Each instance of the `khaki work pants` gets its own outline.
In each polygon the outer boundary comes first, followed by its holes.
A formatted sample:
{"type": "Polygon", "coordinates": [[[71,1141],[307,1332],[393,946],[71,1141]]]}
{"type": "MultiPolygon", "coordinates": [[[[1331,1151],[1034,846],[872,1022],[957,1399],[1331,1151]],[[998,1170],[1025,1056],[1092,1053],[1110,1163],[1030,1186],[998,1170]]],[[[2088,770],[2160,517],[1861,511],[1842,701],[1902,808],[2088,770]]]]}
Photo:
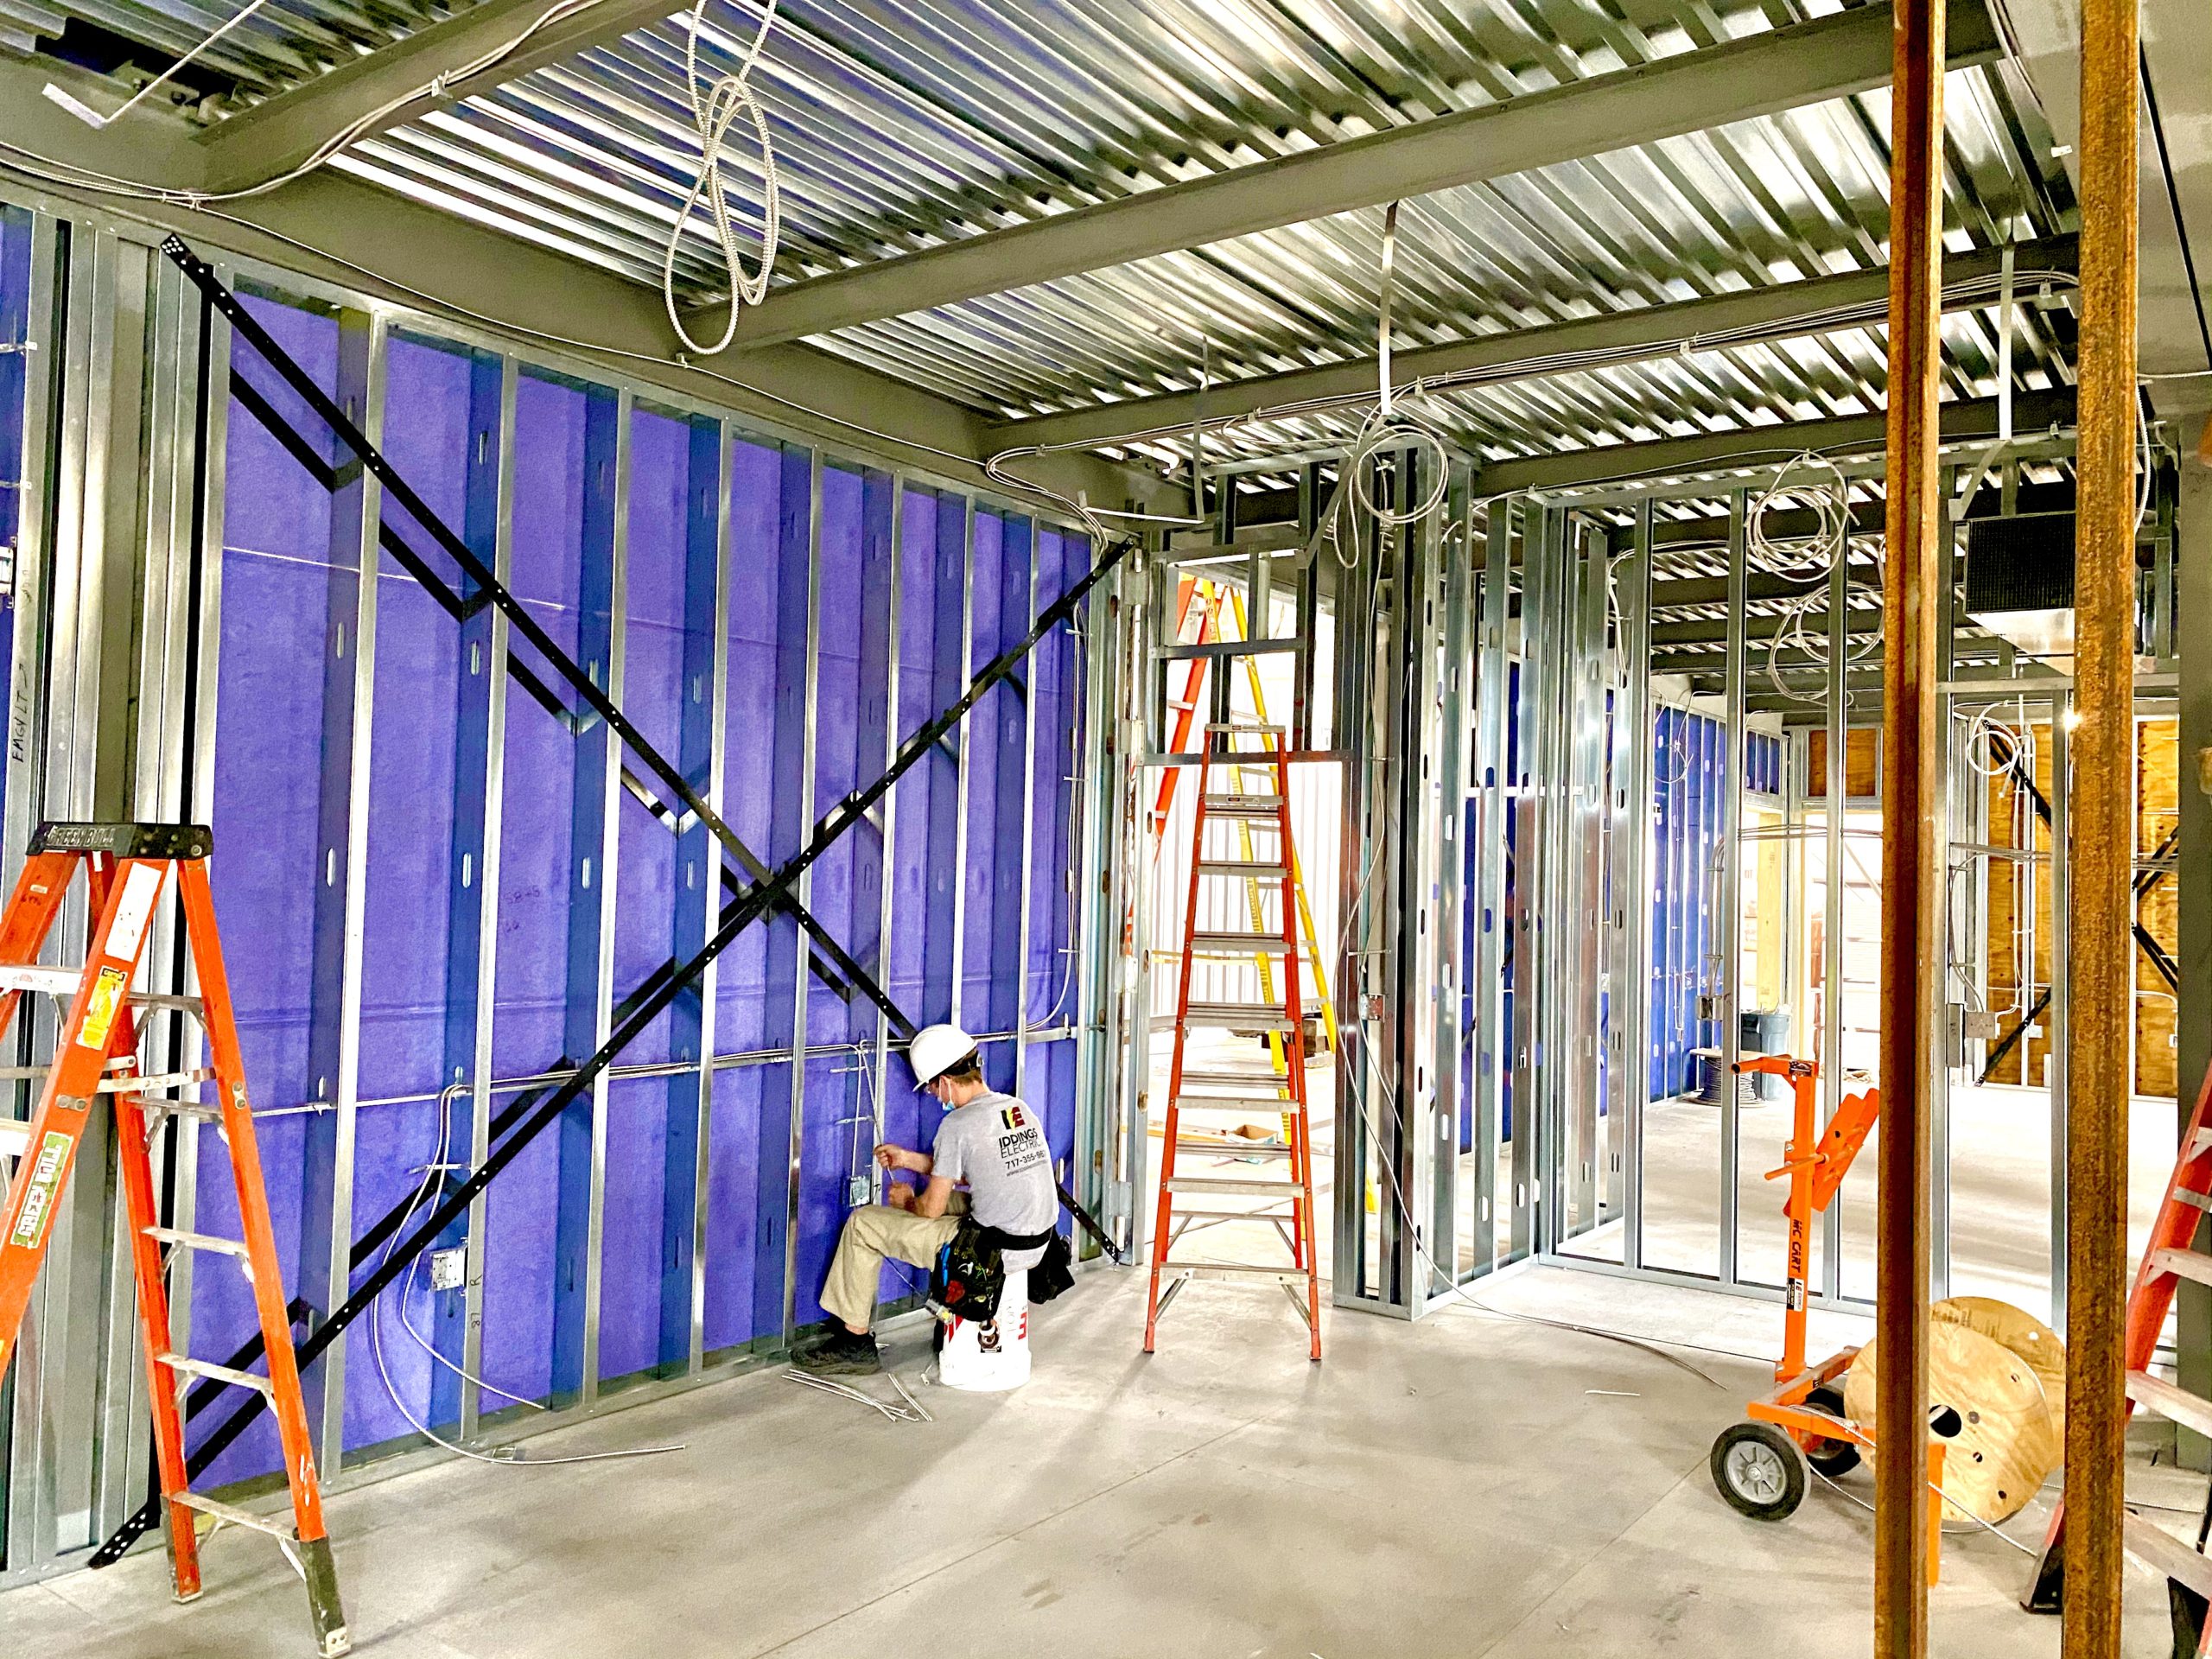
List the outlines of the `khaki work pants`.
{"type": "Polygon", "coordinates": [[[824,1310],[850,1325],[869,1326],[872,1323],[882,1264],[887,1256],[926,1269],[934,1267],[939,1251],[953,1239],[967,1203],[964,1195],[955,1193],[944,1216],[929,1219],[889,1205],[869,1205],[849,1214],[819,1300],[824,1310]]]}

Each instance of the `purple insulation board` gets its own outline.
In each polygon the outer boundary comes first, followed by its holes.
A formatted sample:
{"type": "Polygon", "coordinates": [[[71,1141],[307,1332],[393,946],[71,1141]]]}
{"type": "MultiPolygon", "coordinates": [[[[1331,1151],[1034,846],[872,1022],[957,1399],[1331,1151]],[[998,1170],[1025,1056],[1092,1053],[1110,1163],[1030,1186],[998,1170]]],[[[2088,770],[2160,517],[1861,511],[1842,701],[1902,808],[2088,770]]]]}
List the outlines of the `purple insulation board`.
{"type": "MultiPolygon", "coordinates": [[[[504,1078],[535,1075],[564,1052],[571,908],[580,892],[570,802],[576,785],[576,741],[568,728],[530,696],[510,690],[502,760],[507,782],[500,834],[492,1047],[494,1074],[504,1078]]],[[[577,388],[524,376],[518,385],[510,589],[563,650],[576,650],[581,597],[588,396],[577,388]]],[[[497,1389],[527,1399],[543,1399],[550,1392],[558,1145],[550,1130],[527,1147],[486,1192],[482,1376],[497,1389]]],[[[512,1101],[510,1094],[493,1100],[494,1111],[512,1101]]]]}
{"type": "MultiPolygon", "coordinates": [[[[404,1103],[361,1107],[356,1116],[353,1204],[358,1227],[416,1192],[439,1154],[440,1116],[433,1097],[443,1085],[450,873],[454,855],[455,736],[460,683],[460,634],[450,619],[388,552],[382,555],[377,588],[370,795],[365,894],[359,1096],[366,1101],[412,1096],[404,1103]]],[[[385,453],[435,513],[454,525],[465,518],[470,435],[471,362],[465,355],[397,338],[388,347],[385,453]]],[[[372,1445],[410,1432],[393,1395],[418,1422],[429,1408],[430,1356],[402,1326],[428,1332],[428,1285],[404,1281],[349,1337],[345,1436],[348,1447],[372,1445]]],[[[394,505],[386,519],[419,549],[430,538],[394,505]]]]}
{"type": "MultiPolygon", "coordinates": [[[[768,866],[791,860],[837,801],[877,779],[898,745],[946,706],[1088,563],[1086,545],[931,490],[775,445],[722,442],[717,423],[635,406],[620,430],[613,392],[524,372],[516,387],[508,586],[563,650],[616,686],[623,711],[768,866]],[[617,442],[627,448],[626,493],[615,490],[617,442]]],[[[798,923],[779,911],[752,926],[715,963],[710,1011],[682,998],[621,1056],[620,1065],[696,1061],[709,1033],[720,1057],[702,1109],[696,1070],[608,1084],[597,1376],[610,1385],[680,1367],[690,1353],[694,1196],[703,1179],[704,1348],[723,1352],[821,1317],[816,1295],[871,1141],[876,1007],[812,975],[798,923]],[[833,1052],[763,1063],[801,1038],[833,1052]]],[[[356,585],[330,497],[236,407],[228,440],[215,772],[216,880],[251,1084],[288,1285],[297,1290],[316,1114],[315,931],[331,791],[351,745],[333,636],[356,585]]],[[[890,798],[891,830],[863,821],[814,864],[808,889],[814,916],[918,1024],[959,1015],[979,1033],[1071,1019],[1081,641],[1064,627],[903,778],[890,798]]],[[[465,1074],[474,989],[466,901],[485,687],[461,630],[387,552],[376,586],[359,1085],[357,1114],[353,1217],[357,1231],[407,1198],[442,1153],[438,1091],[465,1074]]],[[[505,700],[490,1022],[494,1075],[522,1080],[585,1057],[595,1031],[600,912],[610,912],[613,999],[704,938],[722,903],[724,854],[698,825],[676,833],[611,779],[604,726],[556,715],[511,678],[505,700]],[[606,891],[602,836],[614,843],[616,879],[606,891]]],[[[482,1357],[486,1403],[565,1397],[579,1378],[588,1107],[537,1138],[487,1191],[482,1357]]],[[[384,448],[434,513],[477,543],[486,522],[486,385],[496,410],[499,365],[404,336],[389,343],[384,448]]],[[[349,1335],[346,1444],[372,1447],[452,1411],[452,1385],[400,1321],[444,1343],[448,1306],[419,1285],[349,1335]]],[[[1034,1044],[1026,1072],[1061,1160],[1071,1155],[1076,1045],[1034,1044]]],[[[311,311],[250,299],[276,336],[328,388],[339,377],[340,326],[311,311]]],[[[243,1284],[207,1271],[194,1278],[195,1349],[223,1352],[252,1329],[243,1284]]],[[[926,1147],[939,1122],[895,1055],[882,1094],[889,1137],[926,1147]]],[[[225,1457],[218,1481],[273,1471],[276,1448],[264,1424],[225,1457]]],[[[235,1226],[224,1161],[202,1154],[202,1224],[235,1226]]],[[[243,346],[240,365],[327,453],[329,438],[243,346]]],[[[14,244],[0,224],[0,321],[8,321],[14,244]]],[[[433,538],[391,506],[387,523],[427,552],[433,538]]],[[[990,1046],[991,1076],[1011,1082],[1014,1052],[990,1046]]],[[[518,635],[514,658],[563,685],[518,635]]]]}
{"type": "MultiPolygon", "coordinates": [[[[256,1135],[283,1277],[297,1293],[301,1256],[307,1103],[327,1096],[327,1082],[310,1075],[311,989],[316,890],[324,868],[315,785],[330,755],[342,766],[346,734],[324,730],[325,661],[330,652],[332,586],[356,579],[332,561],[333,499],[233,401],[226,460],[211,875],[250,1096],[258,1112],[283,1113],[257,1123],[256,1135]]],[[[222,1264],[193,1275],[191,1344],[198,1355],[225,1355],[257,1332],[249,1287],[222,1264]]],[[[251,297],[245,302],[287,351],[327,390],[335,385],[339,334],[335,321],[251,297]]],[[[227,1153],[218,1137],[200,1137],[195,1224],[200,1231],[238,1237],[240,1225],[227,1153]]],[[[218,1460],[206,1479],[210,1485],[271,1471],[282,1466],[273,1426],[264,1414],[218,1460]]],[[[319,426],[289,395],[276,401],[305,433],[321,438],[319,426]]],[[[240,345],[241,367],[265,389],[276,384],[273,372],[240,345]]]]}

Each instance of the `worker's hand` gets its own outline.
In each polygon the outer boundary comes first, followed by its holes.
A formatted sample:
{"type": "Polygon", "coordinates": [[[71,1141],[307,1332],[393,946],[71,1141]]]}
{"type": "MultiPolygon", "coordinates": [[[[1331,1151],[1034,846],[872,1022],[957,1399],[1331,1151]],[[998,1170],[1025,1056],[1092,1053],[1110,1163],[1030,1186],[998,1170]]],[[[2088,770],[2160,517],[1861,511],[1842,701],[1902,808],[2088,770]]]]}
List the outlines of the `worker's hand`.
{"type": "Polygon", "coordinates": [[[902,1147],[892,1143],[881,1143],[874,1148],[874,1157],[879,1166],[887,1172],[893,1172],[911,1167],[908,1160],[910,1154],[902,1147]]]}
{"type": "Polygon", "coordinates": [[[901,1184],[893,1184],[887,1186],[885,1194],[885,1202],[890,1207],[903,1211],[911,1210],[916,1195],[912,1187],[901,1184]]]}

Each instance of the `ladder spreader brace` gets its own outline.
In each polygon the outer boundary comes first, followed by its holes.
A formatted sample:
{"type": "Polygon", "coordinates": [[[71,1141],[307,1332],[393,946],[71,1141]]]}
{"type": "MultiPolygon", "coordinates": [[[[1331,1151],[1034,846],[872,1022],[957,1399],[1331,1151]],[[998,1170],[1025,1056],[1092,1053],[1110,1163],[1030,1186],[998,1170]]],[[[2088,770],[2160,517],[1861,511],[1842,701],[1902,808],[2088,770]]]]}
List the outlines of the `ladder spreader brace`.
{"type": "MultiPolygon", "coordinates": [[[[671,958],[654,969],[613,1012],[609,1038],[560,1085],[519,1099],[493,1120],[493,1146],[484,1162],[463,1180],[444,1185],[435,1206],[397,1247],[381,1254],[378,1248],[399,1230],[408,1211],[403,1205],[382,1218],[349,1250],[349,1270],[379,1254],[382,1258],[346,1301],[296,1344],[296,1364],[302,1370],[317,1360],[438,1236],[460,1219],[492,1180],[572,1103],[744,930],[773,906],[786,906],[810,925],[813,919],[790,896],[791,887],[964,719],[985,694],[1008,677],[1055,627],[1071,619],[1086,597],[1138,544],[1125,537],[1102,548],[1090,570],[1036,618],[1029,632],[975,675],[963,695],[905,741],[880,779],[840,800],[817,823],[809,843],[792,859],[741,890],[723,907],[715,933],[689,959],[671,958]]],[[[481,570],[483,591],[537,634],[543,632],[327,397],[180,238],[169,237],[162,250],[352,448],[391,493],[474,575],[481,570]]],[[[201,1473],[257,1416],[264,1402],[257,1396],[244,1402],[189,1455],[188,1473],[201,1473]]],[[[94,1567],[111,1565],[159,1522],[159,1503],[151,1501],[124,1521],[90,1558],[94,1567]]],[[[675,772],[584,675],[579,690],[664,779],[675,772]]],[[[1058,1195],[1085,1232],[1118,1264],[1124,1254],[1064,1185],[1058,1195]]],[[[855,982],[869,991],[902,1040],[917,1027],[863,973],[855,982]]],[[[551,663],[582,675],[548,638],[539,647],[551,663]]],[[[699,820],[734,841],[727,826],[701,805],[699,820]]],[[[680,795],[696,797],[676,773],[680,795]]]]}
{"type": "MultiPolygon", "coordinates": [[[[23,994],[46,993],[67,1001],[24,1150],[0,1209],[0,1378],[5,1376],[92,1111],[100,1095],[112,1103],[116,1148],[153,1429],[156,1510],[168,1513],[168,1544],[176,1599],[188,1602],[201,1594],[198,1526],[200,1517],[270,1535],[305,1581],[319,1656],[332,1659],[351,1649],[327,1534],[271,1221],[205,861],[213,837],[202,825],[127,823],[46,823],[39,827],[0,925],[0,1032],[7,1027],[23,994]],[[180,1398],[194,1379],[238,1390],[275,1411],[289,1516],[246,1510],[191,1489],[180,1398]],[[245,1277],[269,1361],[264,1374],[181,1352],[170,1318],[164,1248],[224,1256],[245,1277]],[[178,1116],[213,1120],[232,1168],[241,1237],[167,1227],[160,1216],[149,1122],[178,1116]],[[137,995],[132,991],[162,892],[175,874],[197,997],[137,995]],[[140,1071],[137,1009],[149,1006],[195,1018],[206,1039],[207,1060],[153,1076],[140,1071]],[[90,885],[89,947],[82,967],[41,967],[39,962],[80,864],[90,885]]],[[[98,1202],[103,1169],[81,1201],[98,1202]]]]}

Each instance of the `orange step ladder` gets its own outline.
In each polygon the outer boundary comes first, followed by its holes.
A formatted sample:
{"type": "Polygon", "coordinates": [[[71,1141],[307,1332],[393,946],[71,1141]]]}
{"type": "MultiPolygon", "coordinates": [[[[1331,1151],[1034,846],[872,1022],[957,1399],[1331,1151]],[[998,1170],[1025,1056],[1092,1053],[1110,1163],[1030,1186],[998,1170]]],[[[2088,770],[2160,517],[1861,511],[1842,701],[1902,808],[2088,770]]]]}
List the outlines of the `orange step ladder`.
{"type": "MultiPolygon", "coordinates": [[[[2139,1408],[2206,1435],[2212,1435],[2212,1404],[2152,1374],[2150,1369],[2181,1280],[2212,1286],[2212,1256],[2194,1248],[2195,1236],[2212,1207],[2212,1076],[2208,1076],[2196,1100],[2129,1297],[2124,1337],[2126,1406],[2130,1414],[2139,1408]]],[[[2203,1598],[2212,1599],[2212,1559],[2196,1548],[2130,1510],[2124,1522],[2122,1546],[2150,1567],[2203,1598]]],[[[2063,1599],[2063,1543],[2066,1511],[2063,1491],[2053,1511],[2036,1571],[2022,1605],[2032,1612],[2056,1611],[2063,1599]]],[[[2212,1618],[2206,1618],[2195,1644],[2198,1656],[2212,1656],[2212,1618]]]]}
{"type": "Polygon", "coordinates": [[[328,1659],[351,1649],[327,1535],[205,861],[213,843],[207,828],[178,823],[42,823],[0,925],[0,1033],[27,990],[67,1001],[41,1100],[27,1127],[0,1225],[0,1377],[4,1377],[82,1135],[99,1096],[114,1103],[115,1128],[175,1595],[187,1602],[201,1593],[197,1517],[271,1535],[305,1581],[319,1654],[328,1659]],[[268,1395],[277,1426],[290,1499],[289,1516],[256,1513],[189,1490],[180,1397],[196,1378],[268,1395]],[[251,1285],[268,1364],[266,1374],[238,1370],[173,1351],[163,1247],[230,1257],[251,1285]],[[244,1238],[203,1235],[162,1225],[158,1216],[148,1119],[189,1117],[213,1123],[230,1152],[244,1238]],[[174,871],[199,996],[144,995],[131,992],[156,909],[174,871]],[[140,1071],[137,1009],[151,1007],[194,1015],[205,1031],[212,1065],[155,1076],[140,1071]],[[90,885],[91,946],[82,968],[39,966],[42,949],[79,864],[90,885]],[[193,1097],[212,1080],[214,1102],[193,1097]]]}
{"type": "Polygon", "coordinates": [[[1281,728],[1233,721],[1206,727],[1192,823],[1192,847],[1151,1264],[1144,1351],[1154,1352],[1158,1319],[1192,1278],[1272,1279],[1281,1282],[1308,1326],[1311,1359],[1321,1358],[1319,1306],[1295,877],[1286,735],[1281,728]],[[1255,1142],[1226,1155],[1272,1160],[1284,1171],[1279,1177],[1185,1174],[1179,1166],[1179,1154],[1220,1158],[1225,1151],[1217,1141],[1184,1139],[1180,1121],[1185,1113],[1280,1114],[1285,1133],[1280,1144],[1255,1142]],[[1194,1226],[1264,1223],[1281,1234],[1293,1258],[1287,1266],[1205,1261],[1172,1253],[1194,1226]],[[1280,897],[1274,928],[1256,907],[1250,930],[1209,931],[1198,927],[1200,888],[1211,879],[1274,887],[1280,897]],[[1193,1028],[1264,1033],[1269,1039],[1271,1065],[1265,1070],[1230,1068],[1215,1060],[1188,1065],[1188,1039],[1193,1028]],[[1195,1002],[1191,991],[1194,961],[1214,958],[1259,980],[1249,998],[1195,1002]],[[1272,852],[1245,845],[1208,850],[1207,830],[1216,822],[1274,836],[1272,852]],[[1204,1205],[1257,1198],[1258,1208],[1206,1208],[1204,1205]],[[1237,741],[1255,736],[1265,748],[1239,751],[1237,741]],[[1282,967],[1279,988],[1268,963],[1278,957],[1282,967]]]}

